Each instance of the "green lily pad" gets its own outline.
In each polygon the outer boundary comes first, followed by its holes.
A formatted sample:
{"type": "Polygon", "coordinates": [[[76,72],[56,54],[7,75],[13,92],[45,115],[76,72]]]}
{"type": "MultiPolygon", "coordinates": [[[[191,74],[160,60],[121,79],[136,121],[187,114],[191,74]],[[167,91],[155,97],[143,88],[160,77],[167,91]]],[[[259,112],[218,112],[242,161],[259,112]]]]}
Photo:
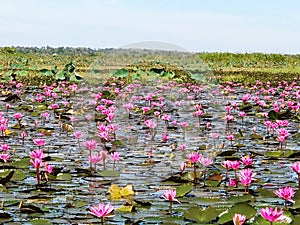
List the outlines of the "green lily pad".
{"type": "Polygon", "coordinates": [[[22,158],[24,159],[20,159],[13,162],[10,164],[18,168],[27,168],[30,164],[30,159],[28,158],[22,158]]]}
{"type": "Polygon", "coordinates": [[[105,177],[119,177],[120,175],[121,174],[117,171],[111,170],[104,170],[100,172],[99,175],[105,177]]]}
{"type": "Polygon", "coordinates": [[[236,203],[248,202],[254,200],[255,198],[253,196],[249,194],[247,194],[243,195],[231,196],[228,200],[229,202],[236,203]]]}
{"type": "Polygon", "coordinates": [[[82,201],[78,200],[73,203],[76,208],[80,208],[86,205],[86,203],[82,201]]]}
{"type": "Polygon", "coordinates": [[[267,151],[265,154],[266,157],[274,158],[278,158],[283,155],[283,151],[279,150],[277,151],[267,151]]]}
{"type": "Polygon", "coordinates": [[[35,108],[37,110],[42,111],[47,109],[47,106],[42,104],[38,104],[40,105],[36,105],[35,108]]]}
{"type": "Polygon", "coordinates": [[[246,216],[246,218],[250,218],[254,216],[256,213],[256,209],[247,203],[243,202],[245,203],[239,203],[235,204],[232,208],[228,210],[228,212],[222,215],[218,220],[219,224],[225,224],[231,221],[235,213],[241,214],[246,216]]]}
{"type": "Polygon", "coordinates": [[[250,138],[253,139],[262,139],[262,136],[256,133],[252,133],[254,134],[250,134],[250,138]]]}
{"type": "Polygon", "coordinates": [[[56,180],[66,181],[70,181],[72,178],[71,174],[67,173],[59,173],[56,178],[56,180]]]}
{"type": "Polygon", "coordinates": [[[52,225],[52,223],[45,219],[37,218],[35,219],[30,220],[30,223],[33,225],[52,225]]]}
{"type": "Polygon", "coordinates": [[[219,211],[212,207],[202,210],[198,207],[192,207],[185,211],[184,215],[183,215],[185,219],[197,222],[207,223],[215,219],[219,216],[219,211]]]}
{"type": "Polygon", "coordinates": [[[176,192],[176,197],[182,197],[188,193],[193,189],[193,184],[189,183],[185,183],[177,187],[176,192]]]}
{"type": "Polygon", "coordinates": [[[15,172],[11,180],[16,181],[20,181],[24,180],[26,176],[24,172],[21,170],[15,170],[15,172]]]}
{"type": "Polygon", "coordinates": [[[124,212],[132,212],[134,208],[134,206],[132,205],[121,205],[121,206],[115,209],[115,211],[124,212]]]}

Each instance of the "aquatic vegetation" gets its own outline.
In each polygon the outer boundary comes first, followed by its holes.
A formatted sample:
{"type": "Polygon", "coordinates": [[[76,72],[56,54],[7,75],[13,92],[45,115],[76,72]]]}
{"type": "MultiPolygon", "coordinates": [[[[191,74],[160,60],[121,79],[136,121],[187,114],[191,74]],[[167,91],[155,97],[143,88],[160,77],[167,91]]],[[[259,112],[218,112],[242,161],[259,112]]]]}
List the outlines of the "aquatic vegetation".
{"type": "MultiPolygon", "coordinates": [[[[34,86],[20,80],[2,83],[0,118],[1,141],[0,146],[0,159],[3,163],[0,173],[0,194],[3,200],[3,220],[14,223],[23,223],[22,218],[32,220],[41,217],[50,222],[62,224],[81,223],[97,223],[97,218],[93,218],[89,213],[101,219],[102,224],[114,209],[114,217],[105,222],[113,224],[165,223],[170,219],[176,224],[198,223],[225,224],[229,223],[240,224],[257,224],[264,219],[272,223],[282,219],[279,207],[279,198],[283,199],[287,208],[283,211],[288,218],[287,223],[298,224],[300,166],[298,162],[299,154],[299,78],[292,81],[275,78],[269,82],[261,80],[239,82],[225,81],[223,77],[215,78],[209,83],[198,82],[185,83],[167,79],[162,81],[155,75],[156,79],[149,81],[151,77],[147,75],[144,82],[133,77],[133,73],[141,73],[133,68],[126,76],[124,71],[116,72],[96,84],[70,82],[68,74],[56,68],[55,74],[49,69],[40,73],[52,73],[55,77],[34,86]],[[114,207],[105,205],[92,206],[100,200],[104,202],[108,200],[116,202],[114,207]],[[168,216],[162,210],[167,204],[161,201],[161,197],[170,203],[168,216]],[[180,200],[181,205],[176,205],[176,213],[173,212],[172,205],[180,200]],[[264,210],[259,208],[266,205],[270,206],[264,210]],[[289,186],[279,188],[284,183],[289,186]]],[[[172,75],[162,74],[164,78],[172,75]]]]}

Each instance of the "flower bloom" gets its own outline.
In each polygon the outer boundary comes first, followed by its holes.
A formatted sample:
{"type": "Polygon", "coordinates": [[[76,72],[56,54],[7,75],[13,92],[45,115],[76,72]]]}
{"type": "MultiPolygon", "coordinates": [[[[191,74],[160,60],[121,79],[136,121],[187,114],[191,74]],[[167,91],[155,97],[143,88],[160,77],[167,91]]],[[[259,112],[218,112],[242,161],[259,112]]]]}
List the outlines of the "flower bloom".
{"type": "Polygon", "coordinates": [[[239,168],[240,164],[240,162],[236,160],[232,161],[229,161],[229,164],[230,168],[234,169],[232,170],[237,170],[239,168]]]}
{"type": "Polygon", "coordinates": [[[91,151],[92,150],[94,150],[97,146],[97,142],[94,140],[87,140],[83,142],[84,147],[91,151]]]}
{"type": "Polygon", "coordinates": [[[187,157],[189,161],[193,163],[197,163],[202,157],[202,155],[197,152],[194,152],[186,154],[187,157]]]}
{"type": "Polygon", "coordinates": [[[247,114],[243,111],[241,111],[237,114],[241,117],[245,117],[246,115],[247,114]]]}
{"type": "Polygon", "coordinates": [[[13,116],[13,118],[19,120],[22,116],[22,114],[18,112],[19,113],[15,113],[13,116]]]}
{"type": "Polygon", "coordinates": [[[246,169],[240,170],[239,175],[239,179],[242,184],[242,185],[247,186],[250,184],[251,184],[251,182],[255,179],[253,178],[256,174],[257,173],[253,173],[252,170],[253,169],[248,168],[246,169]]]}
{"type": "Polygon", "coordinates": [[[246,220],[246,216],[241,214],[236,214],[238,213],[234,214],[233,218],[232,221],[233,219],[233,224],[236,225],[240,225],[244,224],[245,220],[246,220]]]}
{"type": "Polygon", "coordinates": [[[186,145],[185,144],[181,144],[179,145],[178,146],[178,150],[183,151],[186,149],[186,145]]]}
{"type": "Polygon", "coordinates": [[[116,152],[112,152],[114,153],[110,153],[112,154],[110,155],[112,160],[114,161],[118,161],[119,159],[120,153],[116,152]]]}
{"type": "Polygon", "coordinates": [[[296,161],[298,162],[294,162],[290,167],[292,170],[298,174],[300,174],[300,161],[296,161]]]}
{"type": "Polygon", "coordinates": [[[246,166],[249,166],[253,164],[253,162],[252,158],[248,157],[249,156],[245,156],[241,158],[241,162],[246,166]]]}
{"type": "Polygon", "coordinates": [[[41,159],[39,158],[35,158],[30,160],[30,164],[35,168],[37,169],[41,167],[43,164],[41,159]]]}
{"type": "Polygon", "coordinates": [[[236,180],[232,178],[230,178],[229,181],[229,186],[232,187],[236,187],[237,185],[236,180]]]}
{"type": "Polygon", "coordinates": [[[168,135],[166,134],[162,134],[162,141],[165,142],[169,139],[168,135]]]}
{"type": "Polygon", "coordinates": [[[33,139],[34,144],[35,144],[40,147],[41,146],[45,145],[45,140],[37,138],[35,139],[33,139]]]}
{"type": "Polygon", "coordinates": [[[0,147],[1,150],[5,152],[8,151],[9,147],[9,145],[7,144],[1,144],[0,147]]]}
{"type": "Polygon", "coordinates": [[[286,138],[289,136],[289,132],[285,129],[284,128],[280,128],[276,130],[276,131],[280,137],[281,136],[282,136],[286,138]]]}
{"type": "Polygon", "coordinates": [[[176,190],[165,190],[163,196],[164,199],[171,202],[174,201],[179,202],[177,203],[181,203],[175,198],[176,194],[176,190]]]}
{"type": "Polygon", "coordinates": [[[161,116],[161,119],[167,121],[169,121],[171,118],[171,116],[167,114],[165,114],[161,116]]]}
{"type": "Polygon", "coordinates": [[[53,169],[52,165],[50,165],[46,162],[44,166],[44,171],[48,173],[52,173],[53,169]]]}
{"type": "Polygon", "coordinates": [[[216,133],[211,133],[210,136],[211,138],[216,139],[218,138],[218,134],[216,133]]]}
{"type": "Polygon", "coordinates": [[[89,212],[95,216],[101,218],[108,217],[112,215],[108,215],[114,210],[114,207],[112,205],[108,204],[105,205],[101,203],[99,203],[98,206],[94,206],[90,207],[90,211],[89,212]]]}
{"type": "Polygon", "coordinates": [[[145,121],[144,122],[144,123],[148,128],[153,129],[157,126],[157,123],[154,121],[150,119],[149,119],[145,121]]]}
{"type": "Polygon", "coordinates": [[[180,122],[179,124],[182,128],[186,128],[188,125],[188,123],[186,122],[180,122]]]}
{"type": "Polygon", "coordinates": [[[101,156],[97,154],[95,155],[90,155],[88,156],[88,160],[92,163],[96,164],[97,163],[101,160],[101,156]]]}
{"type": "Polygon", "coordinates": [[[201,157],[199,160],[199,161],[202,165],[206,167],[210,166],[213,162],[213,159],[204,157],[201,157]]]}
{"type": "Polygon", "coordinates": [[[262,208],[260,211],[260,215],[266,220],[272,223],[273,222],[280,222],[285,220],[285,217],[282,216],[283,212],[281,209],[279,211],[276,206],[273,210],[271,207],[265,207],[267,208],[262,208]]]}
{"type": "Polygon", "coordinates": [[[185,162],[181,162],[180,165],[180,171],[183,172],[184,171],[186,167],[186,163],[185,162]]]}
{"type": "Polygon", "coordinates": [[[1,153],[0,155],[0,159],[3,160],[4,163],[6,163],[10,156],[10,154],[8,153],[1,153]]]}
{"type": "Polygon", "coordinates": [[[230,168],[230,165],[231,161],[229,160],[225,160],[221,162],[221,164],[226,170],[230,168]]]}
{"type": "Polygon", "coordinates": [[[76,132],[73,132],[73,136],[78,139],[82,137],[83,137],[83,136],[82,132],[78,131],[74,131],[76,132]]]}
{"type": "Polygon", "coordinates": [[[285,199],[283,200],[288,201],[294,204],[295,202],[295,201],[291,199],[294,196],[295,192],[293,188],[288,186],[287,186],[283,188],[279,188],[279,189],[274,191],[274,195],[275,194],[280,198],[285,199]]]}
{"type": "Polygon", "coordinates": [[[40,149],[36,149],[38,150],[32,151],[28,154],[30,154],[30,158],[37,159],[35,158],[41,159],[45,157],[47,157],[42,153],[44,152],[40,149]]]}
{"type": "Polygon", "coordinates": [[[226,136],[227,140],[229,141],[233,141],[234,139],[234,135],[232,134],[230,134],[226,136]]]}

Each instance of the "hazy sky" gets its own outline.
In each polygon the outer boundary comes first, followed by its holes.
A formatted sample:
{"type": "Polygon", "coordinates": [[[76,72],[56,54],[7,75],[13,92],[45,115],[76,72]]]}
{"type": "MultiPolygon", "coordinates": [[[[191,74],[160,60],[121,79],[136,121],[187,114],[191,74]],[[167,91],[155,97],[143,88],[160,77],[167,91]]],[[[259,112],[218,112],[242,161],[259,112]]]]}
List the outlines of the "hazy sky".
{"type": "Polygon", "coordinates": [[[300,0],[294,0],[0,0],[0,46],[50,46],[55,47],[64,46],[101,48],[118,47],[139,41],[160,41],[178,45],[190,51],[272,52],[277,53],[300,53],[300,0]]]}

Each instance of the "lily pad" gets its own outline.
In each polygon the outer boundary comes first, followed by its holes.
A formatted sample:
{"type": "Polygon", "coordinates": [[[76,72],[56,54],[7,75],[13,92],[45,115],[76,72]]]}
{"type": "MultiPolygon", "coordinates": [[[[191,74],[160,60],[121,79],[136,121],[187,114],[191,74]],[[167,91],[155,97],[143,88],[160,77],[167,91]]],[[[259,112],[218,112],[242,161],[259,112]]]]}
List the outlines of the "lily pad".
{"type": "Polygon", "coordinates": [[[184,215],[183,215],[185,219],[190,220],[195,222],[199,222],[206,223],[211,222],[211,221],[216,219],[219,215],[219,211],[212,207],[208,207],[207,209],[202,210],[198,207],[192,207],[185,211],[184,215]]]}
{"type": "Polygon", "coordinates": [[[177,187],[176,192],[176,197],[182,197],[188,193],[193,189],[193,185],[190,183],[184,183],[177,187]]]}
{"type": "Polygon", "coordinates": [[[283,151],[279,150],[277,151],[267,151],[265,154],[266,157],[274,158],[278,158],[283,155],[283,151]]]}
{"type": "Polygon", "coordinates": [[[119,177],[120,175],[121,174],[117,171],[111,170],[104,170],[100,172],[99,175],[105,177],[119,177]]]}
{"type": "Polygon", "coordinates": [[[134,205],[121,205],[121,206],[115,209],[115,211],[124,212],[132,212],[134,209],[134,205]]]}
{"type": "Polygon", "coordinates": [[[24,180],[26,176],[24,172],[21,170],[15,170],[15,172],[11,180],[16,181],[20,181],[24,180]]]}
{"type": "Polygon", "coordinates": [[[225,224],[231,221],[234,215],[234,214],[239,213],[237,214],[242,214],[246,216],[246,218],[250,218],[254,216],[256,213],[256,209],[252,206],[250,204],[243,202],[245,203],[239,203],[235,204],[232,208],[228,210],[228,212],[222,215],[218,220],[219,224],[225,224]]]}
{"type": "Polygon", "coordinates": [[[34,219],[30,220],[30,223],[33,225],[52,225],[52,223],[45,219],[37,218],[38,219],[34,219]]]}
{"type": "Polygon", "coordinates": [[[72,178],[71,174],[67,173],[59,173],[56,178],[56,180],[65,181],[70,181],[72,178]]]}
{"type": "Polygon", "coordinates": [[[28,158],[24,158],[22,159],[16,160],[10,164],[18,168],[27,168],[30,164],[30,159],[28,158]]]}

